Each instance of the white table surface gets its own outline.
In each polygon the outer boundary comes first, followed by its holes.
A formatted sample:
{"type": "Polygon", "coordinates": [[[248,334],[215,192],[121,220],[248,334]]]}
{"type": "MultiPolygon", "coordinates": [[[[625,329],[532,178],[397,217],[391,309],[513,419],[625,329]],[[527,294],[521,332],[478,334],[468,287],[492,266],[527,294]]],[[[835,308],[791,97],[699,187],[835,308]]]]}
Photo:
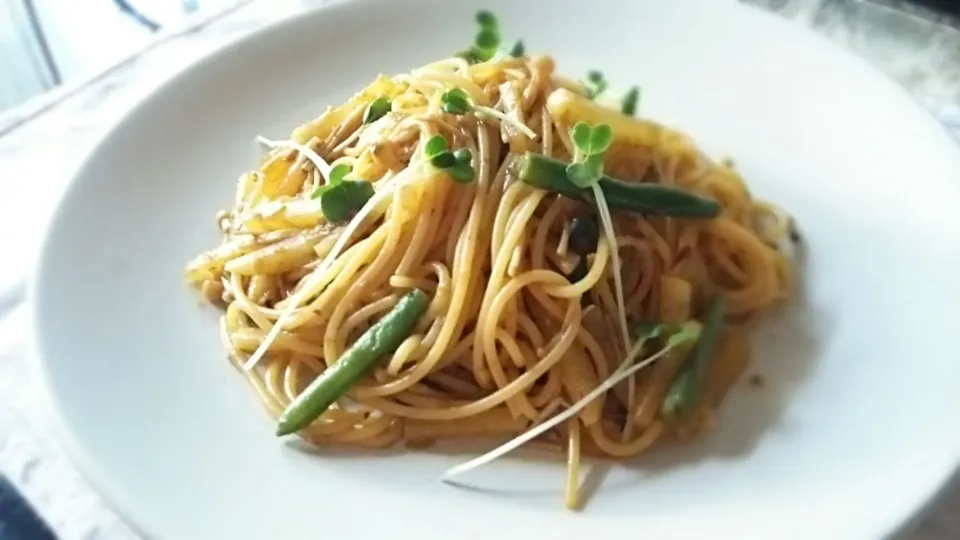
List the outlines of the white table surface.
{"type": "MultiPolygon", "coordinates": [[[[325,0],[240,0],[237,8],[192,19],[187,27],[162,35],[156,44],[91,80],[56,92],[0,115],[0,313],[0,471],[12,480],[63,540],[133,540],[138,537],[91,490],[57,444],[46,403],[30,360],[28,307],[24,303],[27,277],[33,264],[40,235],[58,197],[81,160],[107,130],[152,89],[194,59],[268,23],[325,0]]],[[[868,57],[908,87],[960,137],[960,58],[945,58],[940,49],[960,45],[960,33],[917,20],[885,22],[883,18],[894,14],[863,5],[859,0],[745,0],[776,11],[800,24],[810,26],[868,57]],[[908,43],[919,38],[919,47],[908,43]],[[873,16],[874,24],[863,22],[873,16]]],[[[960,538],[960,487],[952,489],[909,536],[907,540],[944,540],[960,538]]]]}

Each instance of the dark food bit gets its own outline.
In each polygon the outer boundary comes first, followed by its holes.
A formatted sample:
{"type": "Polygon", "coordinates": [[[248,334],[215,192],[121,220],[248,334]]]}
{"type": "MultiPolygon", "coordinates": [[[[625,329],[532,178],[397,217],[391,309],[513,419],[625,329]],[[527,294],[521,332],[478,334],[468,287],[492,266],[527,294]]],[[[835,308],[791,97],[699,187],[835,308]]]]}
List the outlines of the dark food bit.
{"type": "Polygon", "coordinates": [[[599,230],[597,224],[591,217],[582,216],[571,219],[570,247],[573,252],[578,255],[583,256],[596,252],[599,236],[599,230]]]}
{"type": "Polygon", "coordinates": [[[585,256],[581,256],[580,260],[577,265],[568,277],[568,278],[571,283],[575,283],[582,280],[587,275],[589,270],[585,256]]]}

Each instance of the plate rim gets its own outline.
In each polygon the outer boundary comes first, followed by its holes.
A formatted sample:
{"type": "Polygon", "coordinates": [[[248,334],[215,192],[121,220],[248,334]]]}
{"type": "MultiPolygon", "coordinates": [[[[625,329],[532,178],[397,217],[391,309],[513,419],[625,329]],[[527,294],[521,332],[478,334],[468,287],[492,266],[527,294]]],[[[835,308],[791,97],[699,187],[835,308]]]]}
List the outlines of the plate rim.
{"type": "MultiPolygon", "coordinates": [[[[41,285],[50,279],[50,246],[59,228],[64,210],[82,186],[84,177],[122,128],[136,122],[140,114],[170,89],[236,49],[260,40],[268,34],[276,34],[306,18],[319,18],[334,12],[369,9],[384,2],[403,3],[405,0],[334,0],[327,4],[302,3],[291,11],[254,29],[226,39],[169,72],[150,89],[139,97],[118,117],[104,127],[59,192],[43,227],[28,276],[25,302],[29,324],[28,352],[30,369],[38,384],[42,403],[55,436],[53,440],[65,452],[70,462],[103,503],[133,532],[146,539],[162,538],[159,532],[150,528],[151,519],[123,501],[128,490],[119,485],[80,441],[80,437],[63,413],[64,405],[55,393],[45,343],[49,338],[46,331],[41,285]]],[[[693,4],[701,3],[717,11],[725,11],[733,18],[752,18],[760,24],[777,26],[793,40],[804,41],[831,55],[844,57],[847,64],[859,66],[873,78],[875,83],[908,98],[913,107],[925,117],[928,125],[936,125],[943,135],[955,143],[957,162],[960,163],[960,144],[945,125],[912,93],[891,76],[864,57],[821,34],[758,7],[737,2],[710,2],[706,0],[683,0],[693,4]]],[[[919,525],[960,479],[960,454],[956,454],[953,466],[909,505],[904,505],[902,514],[885,521],[882,526],[893,525],[892,529],[879,531],[879,538],[899,538],[919,525]]],[[[417,0],[422,3],[439,2],[444,0],[417,0]]]]}
{"type": "Polygon", "coordinates": [[[283,15],[251,31],[243,32],[216,45],[168,73],[151,88],[139,97],[118,117],[111,122],[100,132],[59,193],[41,232],[39,247],[34,254],[27,281],[25,301],[29,323],[29,363],[32,376],[39,382],[38,388],[47,419],[53,429],[54,442],[66,455],[69,462],[104,505],[120,519],[127,528],[145,540],[162,539],[162,535],[148,525],[151,520],[124,502],[126,490],[111,479],[111,475],[97,464],[97,459],[80,443],[80,438],[63,413],[63,405],[54,391],[44,338],[41,294],[41,285],[45,280],[49,265],[49,252],[64,209],[79,189],[87,172],[121,129],[135,121],[137,116],[170,88],[216,61],[222,55],[259,39],[264,35],[283,31],[284,27],[296,25],[300,19],[343,10],[362,9],[364,4],[374,4],[379,0],[334,0],[329,4],[310,4],[283,15]]]}

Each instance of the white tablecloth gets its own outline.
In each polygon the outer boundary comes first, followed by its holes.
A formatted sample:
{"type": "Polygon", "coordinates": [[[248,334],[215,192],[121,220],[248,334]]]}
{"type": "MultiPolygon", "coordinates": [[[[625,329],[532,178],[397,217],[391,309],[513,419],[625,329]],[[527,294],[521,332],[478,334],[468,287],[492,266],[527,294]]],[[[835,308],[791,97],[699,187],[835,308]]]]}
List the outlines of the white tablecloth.
{"type": "MultiPolygon", "coordinates": [[[[270,2],[257,2],[227,13],[193,21],[191,27],[163,37],[158,44],[91,81],[38,100],[0,116],[0,348],[0,470],[12,480],[64,540],[131,540],[137,538],[86,484],[56,443],[41,389],[30,365],[28,306],[24,304],[26,284],[42,231],[57,199],[77,165],[107,129],[157,84],[182,68],[186,62],[274,20],[297,12],[305,2],[294,0],[274,0],[270,2]]],[[[910,535],[910,540],[944,540],[960,537],[960,496],[955,492],[910,535]]],[[[811,11],[821,0],[779,1],[787,16],[795,15],[799,24],[815,24],[811,11]]],[[[960,133],[960,111],[940,99],[926,101],[944,121],[960,133]]],[[[769,0],[752,0],[767,5],[778,4],[769,0]]]]}

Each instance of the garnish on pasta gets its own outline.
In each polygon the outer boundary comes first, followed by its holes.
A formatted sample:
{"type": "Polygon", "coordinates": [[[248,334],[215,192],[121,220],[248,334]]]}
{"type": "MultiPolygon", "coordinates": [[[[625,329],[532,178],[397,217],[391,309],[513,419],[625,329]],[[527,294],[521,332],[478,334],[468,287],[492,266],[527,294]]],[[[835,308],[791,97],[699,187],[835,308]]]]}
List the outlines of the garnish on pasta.
{"type": "Polygon", "coordinates": [[[598,98],[611,87],[603,73],[591,72],[581,84],[558,74],[552,57],[530,53],[522,42],[501,51],[501,28],[493,13],[480,12],[474,42],[465,52],[396,76],[380,76],[353,97],[294,129],[288,140],[259,139],[267,151],[255,171],[241,176],[232,205],[216,217],[224,241],[187,264],[186,279],[221,309],[224,346],[278,425],[277,435],[296,434],[315,445],[418,448],[457,439],[475,440],[478,457],[443,474],[444,481],[478,468],[518,448],[537,447],[567,454],[566,506],[580,507],[579,470],[583,455],[630,460],[654,446],[681,443],[713,428],[723,399],[749,363],[749,325],[791,294],[794,273],[784,247],[793,228],[786,214],[752,196],[732,163],[710,161],[688,136],[638,114],[639,87],[633,87],[613,106],[598,98]]]}

